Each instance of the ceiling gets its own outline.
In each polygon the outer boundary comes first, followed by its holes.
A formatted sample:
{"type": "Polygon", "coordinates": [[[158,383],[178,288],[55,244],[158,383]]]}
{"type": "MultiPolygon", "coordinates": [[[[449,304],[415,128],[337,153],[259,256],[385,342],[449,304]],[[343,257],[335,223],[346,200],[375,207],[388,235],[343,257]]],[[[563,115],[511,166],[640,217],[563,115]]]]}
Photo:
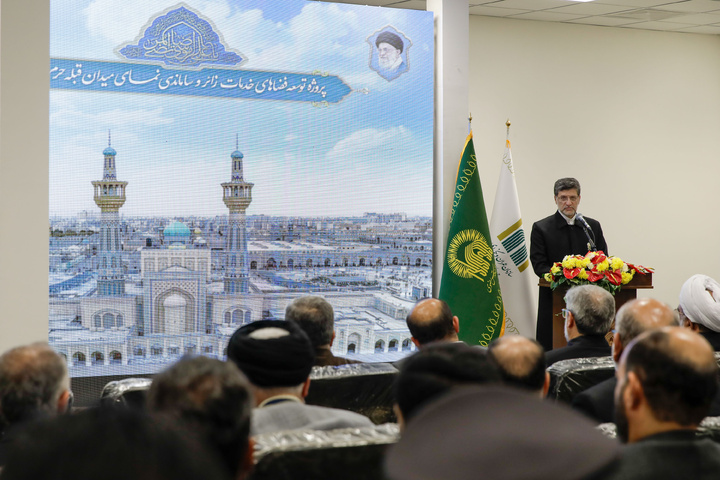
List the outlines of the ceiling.
{"type": "MultiPolygon", "coordinates": [[[[469,0],[469,14],[474,15],[604,26],[639,29],[720,35],[720,0],[596,0],[583,3],[570,0],[469,0]]],[[[426,9],[426,0],[332,0],[338,3],[346,3],[422,10],[426,9]]]]}

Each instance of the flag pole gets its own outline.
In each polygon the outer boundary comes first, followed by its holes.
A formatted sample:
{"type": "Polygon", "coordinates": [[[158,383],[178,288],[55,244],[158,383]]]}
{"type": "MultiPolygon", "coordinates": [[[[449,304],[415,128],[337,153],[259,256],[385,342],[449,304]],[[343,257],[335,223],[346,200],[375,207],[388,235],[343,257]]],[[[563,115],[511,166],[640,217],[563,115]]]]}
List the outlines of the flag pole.
{"type": "Polygon", "coordinates": [[[507,132],[506,136],[509,141],[509,132],[511,124],[510,119],[509,121],[509,117],[506,122],[507,132]]]}
{"type": "Polygon", "coordinates": [[[468,133],[469,135],[472,131],[472,127],[471,125],[472,119],[472,115],[470,111],[468,119],[468,133]]]}

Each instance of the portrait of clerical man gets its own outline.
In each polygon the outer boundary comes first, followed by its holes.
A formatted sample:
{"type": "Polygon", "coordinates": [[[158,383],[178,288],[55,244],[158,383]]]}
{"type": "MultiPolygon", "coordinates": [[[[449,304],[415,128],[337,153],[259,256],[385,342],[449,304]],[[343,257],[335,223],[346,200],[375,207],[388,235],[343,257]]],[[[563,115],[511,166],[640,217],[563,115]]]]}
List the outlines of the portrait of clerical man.
{"type": "Polygon", "coordinates": [[[391,27],[386,27],[375,35],[369,36],[368,41],[371,45],[370,68],[374,70],[381,76],[387,80],[391,81],[408,71],[408,52],[411,42],[403,35],[391,27]]]}

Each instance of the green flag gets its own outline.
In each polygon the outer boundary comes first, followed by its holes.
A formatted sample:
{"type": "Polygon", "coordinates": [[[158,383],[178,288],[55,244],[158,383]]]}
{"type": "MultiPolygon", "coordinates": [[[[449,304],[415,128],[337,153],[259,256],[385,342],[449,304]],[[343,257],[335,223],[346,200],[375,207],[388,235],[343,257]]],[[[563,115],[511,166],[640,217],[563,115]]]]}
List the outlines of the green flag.
{"type": "Polygon", "coordinates": [[[459,338],[469,344],[486,346],[494,339],[502,335],[504,330],[504,309],[497,274],[486,212],[471,133],[467,137],[458,168],[442,275],[439,298],[448,303],[454,315],[458,316],[460,325],[459,338]]]}

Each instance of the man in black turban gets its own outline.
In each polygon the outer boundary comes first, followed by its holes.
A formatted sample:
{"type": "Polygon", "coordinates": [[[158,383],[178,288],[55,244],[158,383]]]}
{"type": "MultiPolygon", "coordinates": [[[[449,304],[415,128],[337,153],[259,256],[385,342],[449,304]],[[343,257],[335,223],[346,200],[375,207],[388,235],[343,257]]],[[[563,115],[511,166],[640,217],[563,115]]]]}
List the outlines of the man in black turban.
{"type": "Polygon", "coordinates": [[[251,435],[287,430],[305,429],[322,430],[357,427],[368,427],[374,425],[368,418],[354,412],[305,404],[304,399],[308,392],[310,383],[309,377],[314,361],[314,352],[309,338],[301,328],[292,322],[282,321],[256,321],[237,330],[230,339],[227,350],[228,360],[234,362],[250,381],[253,387],[256,407],[253,412],[251,422],[251,435]]]}

